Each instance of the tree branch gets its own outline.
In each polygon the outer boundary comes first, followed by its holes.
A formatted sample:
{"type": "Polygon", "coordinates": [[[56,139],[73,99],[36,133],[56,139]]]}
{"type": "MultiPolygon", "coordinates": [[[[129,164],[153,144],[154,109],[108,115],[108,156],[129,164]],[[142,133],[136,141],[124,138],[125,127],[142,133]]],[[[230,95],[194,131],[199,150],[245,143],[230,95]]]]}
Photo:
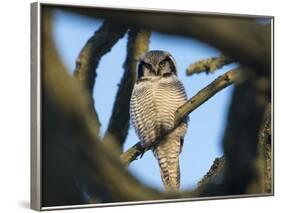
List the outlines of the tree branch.
{"type": "Polygon", "coordinates": [[[273,188],[272,187],[272,145],[271,138],[272,140],[271,134],[272,136],[271,119],[271,105],[272,104],[268,103],[265,109],[264,118],[263,124],[261,130],[260,129],[258,148],[258,159],[256,163],[256,164],[258,171],[258,176],[257,187],[259,190],[259,192],[266,193],[271,193],[273,188]]]}
{"type": "Polygon", "coordinates": [[[206,59],[201,60],[192,64],[187,68],[186,73],[187,75],[191,75],[197,73],[206,72],[207,74],[212,73],[216,70],[219,69],[225,65],[227,65],[234,62],[233,61],[233,60],[223,55],[222,55],[218,57],[213,57],[206,59]]]}
{"type": "Polygon", "coordinates": [[[136,78],[136,68],[139,58],[142,54],[148,50],[148,46],[149,42],[150,32],[145,30],[139,29],[131,29],[128,34],[127,52],[127,56],[123,66],[124,68],[124,74],[121,80],[117,94],[115,100],[111,117],[104,139],[104,142],[113,141],[122,149],[124,143],[128,133],[130,116],[129,115],[129,105],[131,94],[136,78]]]}
{"type": "Polygon", "coordinates": [[[72,205],[92,203],[124,202],[135,201],[149,201],[167,199],[194,197],[198,196],[198,192],[170,193],[164,193],[144,185],[129,173],[120,162],[118,154],[116,150],[101,141],[92,127],[94,121],[91,115],[89,106],[90,94],[76,79],[69,75],[66,69],[62,63],[56,50],[52,38],[51,15],[51,11],[45,9],[43,13],[43,41],[46,46],[43,49],[42,57],[43,79],[43,92],[42,97],[44,101],[43,110],[43,127],[42,168],[43,206],[72,205]]]}
{"type": "MultiPolygon", "coordinates": [[[[259,133],[258,146],[258,157],[255,163],[257,170],[257,177],[252,183],[248,190],[248,193],[272,193],[272,153],[271,136],[272,132],[271,127],[271,105],[272,104],[268,103],[265,109],[264,116],[261,129],[259,133]]],[[[198,183],[198,190],[202,189],[203,194],[208,194],[209,192],[213,192],[217,190],[218,186],[223,179],[224,174],[226,165],[226,161],[224,156],[220,157],[221,158],[216,158],[214,162],[209,170],[206,174],[198,183]]]]}
{"type": "MultiPolygon", "coordinates": [[[[190,197],[232,194],[243,194],[250,184],[253,176],[253,167],[256,155],[257,136],[260,126],[265,102],[270,99],[270,70],[261,65],[260,69],[252,73],[254,77],[247,76],[246,80],[236,85],[228,117],[228,123],[224,138],[226,166],[226,174],[223,178],[222,183],[205,191],[197,190],[193,192],[187,192],[172,194],[163,193],[143,185],[126,171],[118,159],[118,153],[111,147],[101,142],[93,128],[93,122],[92,113],[88,103],[91,99],[91,93],[83,87],[76,79],[69,76],[58,55],[52,40],[51,24],[45,8],[43,14],[43,25],[42,42],[44,46],[42,50],[42,83],[43,117],[42,126],[43,130],[42,141],[42,168],[43,206],[68,205],[88,203],[90,195],[92,202],[104,202],[133,201],[190,197]],[[259,87],[268,84],[260,83],[265,81],[269,83],[269,87],[265,88],[259,87]]],[[[237,71],[233,75],[223,75],[205,88],[207,93],[214,94],[225,87],[238,80],[237,71]],[[219,80],[222,76],[226,77],[219,80]]],[[[200,99],[193,98],[180,108],[178,121],[180,124],[181,116],[189,113],[201,104],[210,98],[198,92],[200,99]]],[[[232,45],[236,51],[240,49],[241,57],[247,57],[247,52],[242,51],[246,49],[252,51],[251,45],[244,49],[237,45],[228,44],[229,41],[224,41],[228,47],[232,45]]],[[[253,67],[258,67],[256,57],[249,55],[247,61],[252,58],[253,67]]],[[[133,150],[131,156],[139,154],[133,150]]],[[[165,25],[170,26],[162,20],[165,25]]],[[[264,60],[260,63],[264,65],[264,60]]]]}
{"type": "Polygon", "coordinates": [[[207,196],[253,194],[272,193],[272,176],[271,129],[271,107],[269,102],[270,98],[268,91],[270,91],[270,77],[256,76],[252,74],[235,86],[231,106],[228,115],[228,121],[223,142],[225,152],[223,158],[218,158],[209,171],[205,176],[198,184],[198,188],[201,192],[200,195],[207,196]]]}
{"type": "Polygon", "coordinates": [[[258,24],[255,17],[241,17],[227,16],[207,15],[189,14],[173,12],[148,11],[138,10],[131,10],[95,9],[88,10],[81,8],[69,8],[67,10],[91,17],[97,17],[113,19],[127,24],[131,26],[156,30],[162,32],[170,33],[189,37],[193,37],[209,44],[219,49],[225,54],[234,60],[248,67],[252,68],[257,72],[264,72],[261,70],[270,70],[271,64],[271,26],[258,24]]]}
{"type": "Polygon", "coordinates": [[[225,159],[223,155],[222,157],[216,158],[208,172],[207,172],[201,180],[197,183],[198,187],[199,188],[206,187],[206,185],[212,183],[216,183],[219,178],[221,178],[225,163],[225,159]]]}
{"type": "MultiPolygon", "coordinates": [[[[200,91],[194,96],[184,104],[176,111],[174,125],[174,129],[168,132],[163,136],[160,137],[165,137],[172,131],[194,110],[224,88],[238,81],[239,77],[239,73],[241,68],[236,68],[222,75],[215,80],[210,84],[200,91]]],[[[122,154],[121,154],[120,158],[124,165],[128,166],[132,161],[136,160],[139,155],[143,153],[148,150],[144,150],[140,144],[139,142],[132,147],[122,154]]],[[[157,141],[161,140],[162,139],[157,139],[157,141]]]]}
{"type": "MultiPolygon", "coordinates": [[[[115,22],[104,21],[102,25],[87,42],[80,52],[78,57],[76,61],[76,67],[74,72],[74,76],[81,81],[88,91],[93,95],[93,90],[95,83],[95,81],[97,74],[96,70],[100,61],[101,57],[111,50],[115,43],[116,44],[118,40],[122,38],[126,32],[128,28],[126,26],[119,24],[115,22]]],[[[100,123],[98,117],[95,107],[94,98],[92,98],[90,103],[93,110],[96,124],[95,131],[99,132],[100,123]]]]}
{"type": "Polygon", "coordinates": [[[70,205],[79,204],[83,204],[91,202],[104,202],[133,201],[161,199],[166,197],[161,193],[143,185],[126,171],[119,160],[119,156],[115,149],[101,142],[93,128],[94,121],[89,104],[91,97],[90,93],[77,79],[70,76],[60,59],[53,42],[52,35],[51,10],[43,9],[43,35],[42,40],[44,44],[42,51],[42,77],[43,91],[42,98],[44,101],[42,112],[43,116],[42,126],[44,134],[42,136],[42,180],[43,206],[70,205]]]}
{"type": "MultiPolygon", "coordinates": [[[[270,82],[268,78],[269,77],[259,76],[252,72],[251,76],[246,76],[241,83],[236,84],[229,109],[227,123],[223,139],[223,143],[225,162],[223,177],[219,182],[210,185],[203,190],[203,194],[207,196],[226,195],[232,195],[251,194],[262,193],[261,189],[254,184],[258,176],[256,164],[258,149],[258,140],[263,121],[263,116],[266,103],[270,100],[269,92],[270,90],[270,82]]],[[[248,74],[252,71],[248,69],[248,74]]]]}

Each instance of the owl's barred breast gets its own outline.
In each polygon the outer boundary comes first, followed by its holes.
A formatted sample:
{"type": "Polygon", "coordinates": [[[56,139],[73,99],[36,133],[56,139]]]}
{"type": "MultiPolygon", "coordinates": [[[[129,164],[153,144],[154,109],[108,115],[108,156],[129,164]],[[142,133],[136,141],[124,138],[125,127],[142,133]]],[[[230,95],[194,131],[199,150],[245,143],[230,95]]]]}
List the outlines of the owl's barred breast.
{"type": "Polygon", "coordinates": [[[141,144],[145,147],[149,146],[164,132],[174,127],[174,116],[176,111],[180,106],[186,102],[187,98],[184,87],[177,77],[178,76],[173,75],[166,77],[159,77],[159,76],[143,80],[138,81],[135,85],[132,94],[130,106],[130,112],[133,125],[141,141],[141,144]]]}

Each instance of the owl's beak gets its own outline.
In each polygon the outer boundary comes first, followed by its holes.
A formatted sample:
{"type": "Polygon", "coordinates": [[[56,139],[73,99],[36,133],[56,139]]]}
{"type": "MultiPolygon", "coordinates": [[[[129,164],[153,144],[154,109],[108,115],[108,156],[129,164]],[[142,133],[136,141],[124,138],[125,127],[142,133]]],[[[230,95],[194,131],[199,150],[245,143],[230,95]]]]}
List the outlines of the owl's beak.
{"type": "Polygon", "coordinates": [[[158,69],[158,65],[153,65],[152,68],[153,72],[157,74],[158,76],[159,70],[158,69]]]}

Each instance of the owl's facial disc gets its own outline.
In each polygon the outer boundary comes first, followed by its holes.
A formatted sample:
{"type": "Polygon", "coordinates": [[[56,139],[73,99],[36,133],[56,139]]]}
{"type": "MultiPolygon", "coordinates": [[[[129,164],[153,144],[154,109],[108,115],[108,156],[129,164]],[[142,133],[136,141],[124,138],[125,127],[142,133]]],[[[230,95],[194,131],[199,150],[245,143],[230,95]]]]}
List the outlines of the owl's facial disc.
{"type": "Polygon", "coordinates": [[[153,50],[143,54],[140,58],[140,60],[138,66],[138,79],[149,78],[157,76],[160,77],[167,77],[171,75],[177,75],[176,68],[176,66],[174,58],[168,52],[159,50],[153,50]]]}

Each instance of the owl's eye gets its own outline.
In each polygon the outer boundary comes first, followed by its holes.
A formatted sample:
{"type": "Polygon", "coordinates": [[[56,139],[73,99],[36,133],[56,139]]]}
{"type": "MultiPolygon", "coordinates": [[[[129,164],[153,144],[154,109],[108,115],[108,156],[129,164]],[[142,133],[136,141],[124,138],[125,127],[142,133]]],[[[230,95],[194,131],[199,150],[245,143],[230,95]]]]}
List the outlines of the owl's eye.
{"type": "Polygon", "coordinates": [[[152,69],[152,65],[148,63],[143,63],[143,64],[147,69],[151,70],[152,69]]]}
{"type": "Polygon", "coordinates": [[[164,60],[159,63],[159,67],[162,68],[165,66],[166,62],[166,60],[164,60]]]}

